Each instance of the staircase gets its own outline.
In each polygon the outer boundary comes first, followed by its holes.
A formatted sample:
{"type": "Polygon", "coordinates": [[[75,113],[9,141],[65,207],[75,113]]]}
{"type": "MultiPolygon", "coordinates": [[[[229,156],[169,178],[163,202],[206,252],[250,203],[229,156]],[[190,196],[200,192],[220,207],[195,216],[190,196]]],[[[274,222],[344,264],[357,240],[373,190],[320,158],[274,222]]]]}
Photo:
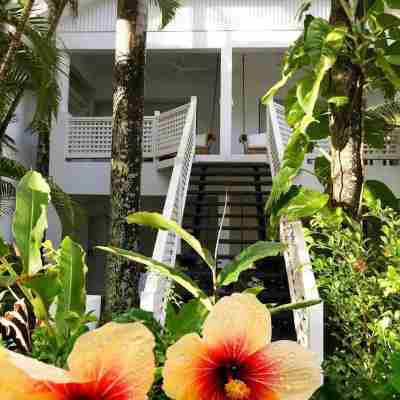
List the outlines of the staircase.
{"type": "MultiPolygon", "coordinates": [[[[266,239],[265,227],[264,205],[270,193],[272,182],[270,167],[266,164],[252,163],[202,163],[193,165],[190,179],[190,183],[183,221],[183,227],[199,239],[204,246],[213,251],[216,245],[219,228],[224,214],[217,255],[217,264],[220,269],[244,249],[257,241],[266,239]]],[[[257,296],[263,303],[277,305],[289,303],[290,297],[284,261],[282,256],[259,261],[256,268],[242,273],[240,281],[224,289],[222,295],[228,295],[236,291],[241,291],[249,287],[262,286],[266,288],[257,296]]],[[[200,260],[188,247],[183,245],[180,264],[192,266],[186,272],[199,283],[202,288],[207,291],[211,290],[209,273],[200,260]]],[[[292,312],[273,315],[273,340],[284,339],[296,340],[292,312]]]]}

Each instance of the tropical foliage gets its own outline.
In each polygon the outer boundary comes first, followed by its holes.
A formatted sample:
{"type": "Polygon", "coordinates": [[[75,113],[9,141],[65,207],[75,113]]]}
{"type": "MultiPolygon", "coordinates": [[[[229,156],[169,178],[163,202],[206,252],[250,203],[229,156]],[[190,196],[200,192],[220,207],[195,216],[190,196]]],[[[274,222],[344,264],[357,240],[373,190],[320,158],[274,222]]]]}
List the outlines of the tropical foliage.
{"type": "MultiPolygon", "coordinates": [[[[16,209],[13,221],[13,229],[15,248],[1,240],[0,267],[0,284],[4,296],[5,292],[11,293],[17,300],[24,299],[32,307],[36,319],[41,322],[39,327],[34,336],[33,349],[29,347],[38,358],[43,359],[57,365],[64,366],[67,357],[76,338],[86,330],[85,323],[93,319],[86,314],[86,297],[85,280],[86,272],[85,255],[82,247],[67,236],[63,240],[58,249],[54,249],[50,241],[43,242],[44,234],[47,227],[47,210],[50,200],[51,191],[49,186],[39,173],[31,171],[22,178],[17,188],[16,197],[16,209]]],[[[18,337],[18,324],[12,327],[14,339],[18,337]]],[[[28,330],[27,334],[32,335],[35,325],[28,330]]]]}
{"type": "Polygon", "coordinates": [[[400,243],[400,213],[388,208],[382,209],[380,201],[371,201],[369,210],[364,216],[364,224],[349,217],[339,209],[333,214],[320,213],[314,216],[307,231],[313,262],[313,266],[318,278],[319,289],[325,305],[326,331],[326,357],[324,368],[330,390],[337,394],[326,398],[337,398],[339,392],[341,399],[392,399],[398,388],[392,375],[399,373],[396,355],[400,353],[400,243]]]}
{"type": "MultiPolygon", "coordinates": [[[[304,18],[304,31],[300,38],[289,48],[283,62],[281,80],[268,91],[263,102],[268,103],[283,86],[290,85],[285,104],[286,119],[293,131],[285,151],[281,170],[275,178],[271,196],[267,205],[273,223],[290,209],[298,210],[299,200],[303,204],[301,217],[310,215],[327,204],[341,206],[355,215],[359,214],[364,179],[363,164],[363,146],[382,147],[385,141],[385,134],[392,123],[398,126],[398,120],[387,119],[381,107],[365,112],[364,105],[367,94],[373,91],[382,93],[388,100],[393,99],[400,86],[399,54],[400,18],[388,12],[388,7],[399,9],[397,2],[384,0],[370,1],[333,0],[330,21],[309,15],[304,18]],[[330,138],[331,151],[329,156],[325,154],[315,162],[323,165],[324,179],[328,178],[328,197],[311,191],[299,196],[292,183],[302,167],[306,154],[318,146],[318,140],[330,138]],[[304,207],[313,198],[314,206],[304,207]],[[292,83],[295,76],[301,76],[292,83]],[[374,118],[378,112],[381,118],[374,118]]],[[[305,10],[312,2],[307,1],[305,10]]]]}

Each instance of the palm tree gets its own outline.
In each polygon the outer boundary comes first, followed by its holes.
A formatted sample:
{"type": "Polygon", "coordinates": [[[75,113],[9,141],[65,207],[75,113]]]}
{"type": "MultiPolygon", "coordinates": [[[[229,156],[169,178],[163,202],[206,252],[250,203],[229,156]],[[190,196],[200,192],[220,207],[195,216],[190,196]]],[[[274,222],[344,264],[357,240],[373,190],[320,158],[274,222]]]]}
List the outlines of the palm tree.
{"type": "MultiPolygon", "coordinates": [[[[39,16],[34,13],[38,0],[26,1],[24,6],[19,6],[14,0],[2,0],[0,4],[0,55],[0,71],[2,75],[0,82],[0,146],[0,154],[2,143],[12,147],[13,142],[6,134],[7,128],[12,119],[25,91],[30,90],[34,95],[36,102],[36,108],[30,127],[37,133],[46,132],[47,139],[53,121],[57,115],[60,93],[57,78],[59,66],[62,61],[53,36],[63,10],[69,4],[76,8],[76,0],[48,0],[49,10],[48,16],[39,16]],[[15,35],[9,35],[13,30],[15,35]]],[[[61,220],[64,234],[75,235],[78,218],[82,215],[82,211],[74,201],[55,184],[51,182],[53,204],[61,220]]],[[[0,157],[0,176],[18,180],[26,173],[26,168],[16,161],[5,157],[0,157]]],[[[0,199],[6,201],[11,197],[4,188],[11,189],[4,181],[0,181],[1,188],[0,199]]],[[[48,166],[48,151],[47,162],[42,163],[48,166]]],[[[49,171],[47,167],[40,171],[49,171]]]]}
{"type": "Polygon", "coordinates": [[[2,95],[0,99],[0,141],[4,139],[6,130],[26,89],[31,90],[37,100],[36,109],[31,126],[36,129],[49,121],[56,116],[59,97],[59,92],[57,82],[55,78],[60,60],[60,55],[53,40],[49,39],[48,34],[49,26],[47,18],[35,15],[31,12],[35,2],[27,2],[25,7],[16,6],[14,1],[8,0],[0,4],[0,54],[4,54],[0,69],[2,76],[0,80],[0,87],[2,95]],[[8,33],[13,30],[19,33],[14,35],[8,33]]]}
{"type": "MultiPolygon", "coordinates": [[[[113,76],[114,82],[113,105],[113,132],[111,186],[111,206],[110,239],[113,246],[134,250],[138,249],[138,235],[137,226],[126,224],[126,217],[128,213],[138,211],[140,207],[140,189],[142,154],[143,115],[144,105],[144,77],[146,44],[147,0],[118,0],[117,7],[116,42],[114,71],[113,76]]],[[[120,312],[138,304],[138,288],[139,274],[131,263],[113,256],[108,256],[106,266],[105,309],[103,319],[108,320],[114,312],[120,312]]],[[[179,4],[179,0],[153,0],[152,3],[160,8],[162,15],[162,26],[166,25],[174,16],[179,4]]]]}
{"type": "Polygon", "coordinates": [[[4,140],[7,128],[26,90],[32,91],[36,100],[36,110],[30,127],[39,135],[38,166],[41,172],[48,176],[48,152],[42,151],[47,148],[48,139],[52,124],[57,114],[60,95],[57,79],[60,64],[62,60],[56,46],[54,34],[64,9],[68,4],[76,14],[77,8],[76,0],[48,0],[48,16],[39,16],[35,13],[38,0],[28,0],[24,6],[17,6],[13,0],[7,0],[0,3],[0,54],[5,54],[0,60],[0,89],[5,95],[0,100],[0,141],[4,140]],[[9,32],[14,30],[15,34],[9,36],[9,32]]]}

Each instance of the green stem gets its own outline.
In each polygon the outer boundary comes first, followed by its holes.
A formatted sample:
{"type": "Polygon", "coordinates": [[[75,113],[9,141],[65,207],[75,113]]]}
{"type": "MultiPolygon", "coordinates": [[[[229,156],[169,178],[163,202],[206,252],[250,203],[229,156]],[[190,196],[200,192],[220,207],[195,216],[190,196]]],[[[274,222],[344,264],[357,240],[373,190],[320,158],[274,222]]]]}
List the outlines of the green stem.
{"type": "Polygon", "coordinates": [[[279,306],[269,309],[271,315],[279,313],[285,311],[301,309],[307,308],[321,303],[323,301],[321,300],[311,300],[307,301],[294,303],[291,303],[279,306]]]}

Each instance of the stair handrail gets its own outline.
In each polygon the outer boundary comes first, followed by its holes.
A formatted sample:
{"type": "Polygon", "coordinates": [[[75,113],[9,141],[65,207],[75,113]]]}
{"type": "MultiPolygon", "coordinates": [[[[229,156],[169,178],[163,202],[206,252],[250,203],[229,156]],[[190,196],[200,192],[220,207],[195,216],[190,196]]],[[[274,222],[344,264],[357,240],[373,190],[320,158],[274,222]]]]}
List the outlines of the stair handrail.
{"type": "MultiPolygon", "coordinates": [[[[286,218],[281,218],[280,225],[280,240],[287,245],[284,255],[286,269],[288,278],[291,302],[321,300],[318,289],[301,221],[290,221],[286,218]]],[[[297,340],[302,345],[317,354],[321,362],[323,361],[324,347],[324,325],[323,302],[308,308],[293,311],[297,340]]],[[[276,176],[282,164],[284,149],[290,134],[290,129],[286,122],[283,107],[272,101],[267,108],[267,121],[268,125],[267,134],[267,150],[271,165],[272,177],[276,176]]]]}
{"type": "MultiPolygon", "coordinates": [[[[174,165],[163,210],[163,216],[173,220],[181,225],[183,217],[193,161],[195,155],[196,133],[196,125],[197,97],[192,97],[186,114],[185,123],[177,154],[174,161],[174,165]]],[[[140,307],[145,310],[152,312],[156,319],[163,323],[165,317],[165,308],[169,287],[169,281],[154,272],[149,272],[143,275],[141,284],[140,307]]],[[[153,253],[153,259],[169,265],[173,267],[175,263],[177,253],[180,247],[180,239],[175,233],[163,230],[159,230],[157,236],[153,253]]]]}

